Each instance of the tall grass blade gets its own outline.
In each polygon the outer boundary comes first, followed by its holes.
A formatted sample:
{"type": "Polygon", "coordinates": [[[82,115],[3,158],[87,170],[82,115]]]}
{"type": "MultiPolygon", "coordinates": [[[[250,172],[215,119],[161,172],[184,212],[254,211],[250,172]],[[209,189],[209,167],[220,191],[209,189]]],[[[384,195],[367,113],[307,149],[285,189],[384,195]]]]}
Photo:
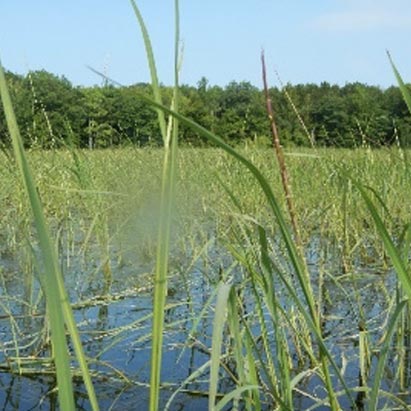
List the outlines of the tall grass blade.
{"type": "Polygon", "coordinates": [[[410,113],[411,113],[411,95],[410,91],[405,84],[400,74],[395,65],[389,52],[387,50],[387,54],[395,76],[402,94],[405,102],[410,113]]]}
{"type": "Polygon", "coordinates": [[[401,253],[396,247],[383,222],[378,212],[376,207],[365,189],[358,181],[352,180],[354,184],[360,192],[373,219],[379,234],[385,247],[387,253],[391,260],[397,275],[403,288],[409,299],[411,299],[411,277],[406,264],[402,258],[401,253]]]}
{"type": "Polygon", "coordinates": [[[406,300],[399,303],[396,307],[395,311],[391,317],[388,326],[384,339],[384,342],[381,348],[377,366],[374,376],[373,384],[369,399],[368,410],[371,411],[377,411],[379,391],[384,371],[386,364],[387,357],[389,352],[391,342],[396,326],[399,317],[402,311],[407,304],[406,300]]]}
{"type": "MultiPolygon", "coordinates": [[[[178,119],[170,116],[167,128],[164,112],[161,108],[161,94],[151,42],[141,13],[134,0],[130,0],[142,32],[151,76],[154,100],[159,106],[157,110],[159,124],[162,135],[165,150],[163,164],[159,222],[155,277],[154,284],[153,311],[152,342],[150,385],[150,411],[158,411],[160,391],[160,384],[165,306],[167,293],[167,281],[172,215],[173,211],[176,174],[176,165],[178,141],[178,119]]],[[[177,112],[178,106],[179,44],[179,2],[175,0],[175,59],[174,63],[175,83],[171,108],[177,112]]]]}
{"type": "Polygon", "coordinates": [[[0,62],[0,92],[6,117],[7,124],[12,142],[14,154],[20,170],[23,183],[28,196],[30,205],[32,210],[44,267],[44,272],[41,276],[47,307],[47,312],[50,323],[53,357],[55,362],[60,406],[62,410],[74,410],[74,402],[72,381],[65,330],[65,324],[70,333],[93,411],[99,409],[97,400],[92,383],[83,349],[65,287],[57,256],[55,250],[44,215],[40,198],[26,156],[7,86],[3,69],[0,62]]]}
{"type": "Polygon", "coordinates": [[[32,209],[33,215],[43,259],[44,269],[43,279],[45,287],[44,292],[46,297],[47,307],[47,312],[50,323],[51,337],[53,356],[55,362],[60,406],[62,410],[74,410],[74,401],[72,381],[68,351],[65,335],[64,320],[63,311],[61,305],[61,297],[57,279],[59,269],[54,247],[49,234],[39,196],[27,161],[7,86],[3,69],[0,63],[0,91],[7,123],[12,142],[14,154],[19,167],[23,183],[32,209]]]}
{"type": "MultiPolygon", "coordinates": [[[[242,387],[251,385],[255,386],[250,393],[246,393],[245,404],[246,410],[251,411],[261,411],[261,405],[259,401],[259,385],[257,376],[256,376],[254,364],[255,359],[253,358],[250,345],[246,339],[244,345],[244,334],[240,330],[240,315],[236,301],[236,294],[233,287],[229,297],[228,316],[228,323],[231,336],[232,336],[233,352],[236,363],[236,369],[238,376],[237,386],[242,387]],[[244,348],[247,354],[244,356],[244,348]],[[255,400],[253,405],[252,396],[255,400]]],[[[218,404],[221,405],[221,400],[218,404]]]]}
{"type": "Polygon", "coordinates": [[[226,321],[227,311],[227,306],[231,285],[222,282],[217,293],[217,299],[213,324],[210,373],[209,394],[209,411],[216,411],[216,406],[217,389],[219,378],[220,362],[220,358],[222,347],[223,332],[226,321]]]}
{"type": "MultiPolygon", "coordinates": [[[[139,24],[145,47],[150,73],[153,90],[154,100],[158,103],[162,103],[160,88],[156,67],[154,55],[149,34],[143,18],[139,8],[134,0],[130,0],[131,5],[133,9],[139,24]]],[[[160,129],[163,138],[163,142],[165,142],[167,132],[166,131],[166,122],[164,114],[161,110],[157,110],[160,129]]]]}

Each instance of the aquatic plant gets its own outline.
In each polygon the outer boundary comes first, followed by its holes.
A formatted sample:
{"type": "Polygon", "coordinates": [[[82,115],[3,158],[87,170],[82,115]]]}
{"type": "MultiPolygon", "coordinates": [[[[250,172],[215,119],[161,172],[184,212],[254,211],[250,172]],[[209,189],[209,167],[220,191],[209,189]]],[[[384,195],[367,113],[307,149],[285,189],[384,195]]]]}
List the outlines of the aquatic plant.
{"type": "Polygon", "coordinates": [[[80,367],[93,409],[98,410],[98,405],[88,368],[87,360],[85,356],[60,269],[53,242],[45,219],[42,205],[32,173],[26,157],[7,86],[3,69],[0,63],[0,92],[13,147],[14,155],[20,171],[21,182],[24,186],[33,215],[41,252],[41,265],[45,268],[41,268],[40,278],[47,305],[47,317],[50,323],[51,343],[51,356],[55,365],[61,410],[74,410],[74,402],[71,369],[65,333],[65,325],[69,331],[80,367]]]}
{"type": "MultiPolygon", "coordinates": [[[[408,253],[411,242],[409,196],[410,184],[407,151],[400,147],[374,151],[366,147],[353,151],[326,149],[284,151],[293,191],[292,214],[281,184],[280,169],[272,151],[251,147],[231,147],[221,138],[179,113],[179,3],[175,0],[175,84],[171,107],[163,104],[149,34],[137,4],[131,0],[144,40],[152,81],[153,98],[135,95],[157,111],[163,144],[162,148],[79,151],[70,146],[61,151],[23,151],[2,71],[0,85],[17,165],[6,150],[0,154],[6,160],[1,163],[0,232],[5,238],[2,253],[14,253],[26,244],[26,281],[24,297],[14,297],[7,289],[5,273],[0,272],[3,293],[0,307],[10,323],[13,354],[7,358],[9,372],[56,374],[61,409],[74,409],[72,377],[79,375],[70,358],[64,327],[68,329],[92,407],[98,407],[88,367],[95,367],[93,374],[97,381],[122,383],[119,396],[134,384],[150,391],[149,410],[171,409],[179,394],[205,397],[209,410],[221,410],[228,406],[249,411],[271,409],[365,409],[410,408],[405,391],[409,379],[410,283],[408,253]],[[36,288],[35,272],[45,273],[40,275],[51,331],[52,350],[48,353],[47,330],[41,325],[28,343],[20,340],[19,315],[11,304],[25,306],[24,321],[40,314],[42,295],[36,288]],[[104,355],[131,344],[133,352],[151,347],[151,371],[141,375],[114,367],[104,355]],[[203,356],[179,381],[162,380],[168,338],[179,360],[190,350],[203,356]],[[212,142],[216,148],[196,149],[178,146],[179,123],[212,142]],[[112,326],[108,308],[123,300],[128,316],[112,326]],[[81,340],[74,320],[73,309],[85,316],[94,310],[93,324],[81,329],[81,340]],[[77,276],[78,290],[65,290],[62,274],[77,276]],[[35,358],[25,357],[25,347],[34,341],[42,347],[35,358]],[[28,197],[41,253],[31,232],[32,218],[25,205],[28,197]],[[126,299],[135,304],[143,298],[147,307],[135,306],[130,310],[126,299]],[[370,298],[379,304],[377,314],[370,308],[370,298]],[[74,265],[81,266],[80,274],[69,273],[74,265]],[[92,358],[85,357],[83,343],[93,354],[92,358]],[[171,393],[163,388],[174,382],[171,393]],[[20,205],[9,212],[10,204],[20,205]],[[17,372],[9,364],[18,363],[17,372]]],[[[408,90],[393,67],[406,101],[411,101],[408,90]]]]}

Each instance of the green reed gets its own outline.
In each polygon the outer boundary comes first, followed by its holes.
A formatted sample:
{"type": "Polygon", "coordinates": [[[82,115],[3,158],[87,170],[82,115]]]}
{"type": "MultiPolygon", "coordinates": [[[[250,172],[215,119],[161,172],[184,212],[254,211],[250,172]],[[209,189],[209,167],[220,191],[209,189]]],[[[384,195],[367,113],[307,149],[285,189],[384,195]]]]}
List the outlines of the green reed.
{"type": "Polygon", "coordinates": [[[74,410],[74,402],[72,380],[68,350],[65,334],[65,325],[70,333],[77,358],[89,396],[93,410],[98,410],[98,405],[88,368],[87,361],[82,346],[64,283],[55,249],[44,214],[43,208],[31,170],[26,157],[7,86],[3,70],[0,64],[0,90],[5,114],[15,157],[25,189],[33,215],[42,256],[42,263],[44,267],[44,272],[40,274],[43,290],[47,304],[47,313],[50,325],[52,348],[52,356],[55,363],[61,410],[74,410]]]}
{"type": "MultiPolygon", "coordinates": [[[[300,227],[304,244],[309,244],[313,237],[318,236],[322,238],[324,248],[334,249],[342,258],[345,252],[347,259],[364,258],[377,261],[383,252],[382,243],[374,226],[365,223],[368,213],[360,194],[353,186],[349,186],[338,172],[338,164],[344,164],[346,169],[354,176],[360,176],[363,183],[374,188],[386,206],[376,205],[383,214],[383,223],[391,230],[396,230],[407,221],[411,208],[406,199],[411,183],[396,148],[373,151],[375,162],[367,164],[368,154],[362,150],[350,150],[316,149],[316,158],[311,158],[306,150],[286,150],[288,166],[292,178],[296,211],[303,222],[300,227]],[[338,248],[344,238],[344,248],[338,248]]],[[[29,151],[28,155],[40,187],[45,213],[54,225],[66,226],[70,231],[81,230],[88,240],[83,247],[85,253],[95,241],[100,242],[96,228],[106,231],[105,225],[110,225],[108,239],[111,244],[115,243],[124,232],[114,236],[113,227],[120,229],[126,219],[141,214],[153,198],[158,196],[157,183],[161,178],[163,152],[159,149],[122,149],[99,151],[77,150],[78,155],[88,170],[83,172],[89,175],[89,188],[85,190],[71,170],[74,166],[70,152],[62,150],[54,152],[29,151]],[[101,223],[95,222],[94,229],[90,226],[97,211],[102,215],[101,223]]],[[[177,183],[179,187],[176,200],[178,217],[183,219],[188,232],[213,218],[221,228],[229,226],[232,203],[220,181],[235,195],[243,212],[269,223],[269,230],[273,233],[277,232],[276,221],[270,217],[269,210],[250,174],[244,172],[240,164],[219,149],[196,149],[180,147],[179,154],[177,183]]],[[[8,164],[2,160],[0,178],[1,232],[4,239],[3,246],[13,253],[25,243],[20,229],[29,226],[29,216],[24,207],[22,192],[16,188],[16,175],[8,164]]],[[[278,174],[270,150],[249,149],[239,151],[251,159],[271,183],[274,192],[279,201],[281,209],[285,210],[278,174]]],[[[147,238],[147,248],[150,254],[155,242],[147,238]]]]}
{"type": "MultiPolygon", "coordinates": [[[[169,109],[157,101],[141,96],[147,103],[173,117],[222,149],[251,172],[257,184],[264,194],[269,207],[278,225],[293,274],[290,276],[272,263],[267,252],[267,242],[264,228],[260,226],[260,241],[261,265],[267,273],[266,277],[253,267],[260,258],[249,257],[247,249],[240,255],[234,249],[234,254],[238,260],[257,281],[252,284],[254,289],[262,285],[269,290],[265,298],[256,293],[256,305],[266,307],[273,321],[271,326],[275,333],[275,344],[277,351],[277,359],[269,360],[266,372],[272,388],[271,392],[276,402],[280,404],[281,409],[293,409],[293,386],[291,382],[290,353],[284,326],[290,311],[285,312],[284,318],[279,319],[282,306],[276,298],[276,291],[270,279],[278,277],[288,293],[289,302],[296,308],[298,320],[312,335],[318,347],[318,352],[311,347],[310,340],[304,340],[303,346],[307,355],[312,359],[313,365],[319,369],[318,375],[322,380],[328,396],[328,404],[332,410],[340,410],[338,397],[342,395],[335,391],[331,377],[330,368],[343,386],[344,393],[351,403],[352,407],[360,406],[361,400],[354,401],[352,393],[326,345],[322,332],[321,319],[315,300],[311,280],[307,275],[308,271],[304,261],[292,237],[278,201],[265,177],[257,167],[237,150],[228,145],[220,138],[179,113],[173,106],[169,109]],[[261,283],[260,276],[265,279],[261,283]]],[[[409,284],[402,261],[395,252],[395,248],[387,233],[383,222],[363,186],[354,181],[374,219],[379,233],[407,294],[409,294],[409,284]]],[[[228,292],[224,291],[222,299],[218,299],[216,313],[219,319],[215,324],[213,343],[210,376],[209,409],[214,411],[219,366],[215,359],[221,355],[221,342],[222,307],[228,300],[228,292]]],[[[369,352],[367,330],[360,330],[360,389],[364,389],[369,373],[369,352]]],[[[349,252],[349,242],[347,235],[347,191],[344,191],[343,218],[344,257],[349,252]]],[[[377,374],[372,392],[371,409],[376,400],[380,376],[377,374]]],[[[264,341],[266,323],[260,313],[259,320],[264,341]]],[[[394,324],[402,308],[400,304],[398,309],[389,323],[394,324]]],[[[243,368],[239,365],[240,381],[244,378],[243,368]]],[[[265,346],[266,355],[270,358],[268,345],[266,341],[265,346]]],[[[229,194],[237,206],[239,202],[234,195],[229,194]]],[[[245,229],[245,238],[249,241],[249,231],[245,229]]],[[[234,346],[234,350],[244,351],[241,346],[234,346]]],[[[234,325],[233,330],[238,336],[239,330],[234,325]]],[[[234,401],[238,393],[236,389],[232,397],[234,401]]],[[[249,391],[240,386],[237,390],[249,391]]],[[[252,342],[254,337],[248,332],[252,342]]]]}
{"type": "MultiPolygon", "coordinates": [[[[178,140],[178,120],[169,116],[168,127],[163,110],[157,110],[159,123],[164,146],[164,153],[161,194],[160,199],[160,208],[156,265],[154,284],[153,311],[151,367],[150,382],[150,404],[149,409],[153,411],[158,410],[160,391],[160,379],[163,343],[164,321],[164,311],[167,293],[167,279],[169,267],[170,242],[174,207],[174,201],[176,181],[176,168],[178,140]]],[[[162,101],[153,52],[148,32],[139,9],[134,0],[130,0],[140,26],[145,46],[151,77],[154,97],[154,101],[161,106],[162,101]]],[[[172,109],[178,111],[179,89],[180,40],[179,19],[179,2],[175,0],[175,4],[174,75],[174,86],[173,97],[171,105],[172,109]]]]}
{"type": "MultiPolygon", "coordinates": [[[[70,148],[57,152],[29,152],[29,159],[36,173],[34,185],[14,120],[3,77],[0,82],[6,110],[10,119],[14,149],[34,214],[47,273],[42,278],[52,329],[53,357],[55,361],[62,409],[73,409],[71,374],[63,323],[69,328],[93,407],[97,404],[87,372],[87,359],[83,356],[55,253],[44,215],[55,223],[57,236],[64,230],[71,232],[65,255],[75,255],[78,246],[85,261],[95,241],[101,246],[101,261],[96,271],[106,276],[104,294],[109,302],[111,281],[116,278],[109,263],[115,258],[120,261],[131,248],[139,257],[155,263],[153,285],[153,309],[145,319],[152,319],[152,331],[141,337],[152,341],[149,410],[158,410],[160,402],[163,336],[167,331],[164,322],[171,276],[172,257],[176,259],[192,305],[188,284],[193,266],[203,258],[209,265],[203,274],[214,287],[200,307],[190,306],[192,325],[187,332],[187,344],[199,334],[198,325],[213,310],[212,334],[209,346],[203,346],[210,358],[190,374],[171,395],[166,405],[169,410],[175,397],[191,383],[208,375],[208,409],[217,411],[231,403],[233,409],[244,407],[247,411],[268,409],[292,410],[305,382],[314,378],[327,395],[312,399],[312,409],[324,406],[336,411],[348,402],[350,409],[378,410],[386,399],[403,407],[402,399],[383,387],[393,342],[398,345],[399,381],[407,382],[406,357],[400,355],[407,350],[411,288],[408,262],[411,232],[407,225],[399,236],[395,234],[409,219],[408,193],[410,188],[406,149],[310,150],[286,150],[285,154],[293,185],[294,208],[300,222],[301,241],[297,242],[288,219],[277,163],[270,150],[260,150],[255,147],[232,147],[216,135],[178,113],[179,65],[179,4],[175,1],[175,86],[171,107],[163,106],[150,38],[140,11],[135,2],[131,2],[142,32],[151,74],[154,99],[138,96],[157,111],[163,142],[162,149],[123,149],[90,152],[70,148]],[[383,266],[389,258],[396,271],[399,285],[396,299],[386,295],[387,310],[386,321],[377,341],[366,323],[356,277],[358,260],[383,266]],[[328,284],[345,296],[359,316],[353,324],[353,332],[358,330],[358,382],[350,382],[332,351],[324,331],[328,318],[326,310],[333,297],[329,295],[328,284]],[[180,122],[219,147],[211,149],[178,148],[178,126],[180,122]],[[158,181],[160,185],[158,196],[161,206],[155,216],[155,230],[145,227],[149,198],[158,181]],[[312,241],[318,241],[319,274],[310,276],[302,251],[308,250],[312,241]],[[230,258],[229,263],[220,263],[206,253],[213,247],[221,247],[230,258]],[[227,392],[217,392],[222,374],[230,379],[233,388],[227,392]],[[172,242],[173,220],[180,221],[180,238],[172,242]],[[127,233],[127,227],[133,219],[139,220],[138,233],[127,233]],[[329,257],[337,255],[342,268],[330,269],[329,257]],[[81,244],[76,246],[76,234],[81,231],[81,244]],[[43,194],[41,205],[35,187],[43,194]],[[369,223],[370,214],[375,225],[369,223]]],[[[23,228],[29,232],[30,219],[24,207],[23,193],[14,190],[17,174],[4,169],[0,202],[3,210],[16,199],[22,204],[18,212],[23,228]]],[[[15,250],[24,240],[15,239],[14,216],[4,212],[0,231],[7,239],[7,247],[15,250]]],[[[124,326],[113,344],[127,334],[124,326]]],[[[402,85],[402,90],[407,100],[407,89],[402,85]]],[[[2,308],[12,317],[9,307],[2,308]]],[[[19,348],[15,332],[16,353],[19,348]]],[[[119,371],[124,381],[131,382],[119,371]]]]}
{"type": "MultiPolygon", "coordinates": [[[[239,312],[237,321],[234,314],[228,314],[227,327],[242,336],[236,348],[229,348],[228,342],[224,340],[225,354],[244,361],[238,367],[238,387],[252,386],[263,377],[263,381],[258,388],[242,391],[241,401],[248,402],[252,410],[257,398],[261,401],[271,398],[276,403],[291,396],[294,402],[299,381],[317,373],[317,353],[304,336],[305,323],[295,302],[289,297],[284,308],[283,287],[274,292],[280,274],[294,286],[296,280],[289,277],[293,269],[288,263],[287,251],[284,245],[271,243],[280,230],[258,189],[241,165],[218,149],[192,149],[180,148],[178,166],[181,173],[177,180],[180,188],[175,198],[184,230],[181,235],[199,255],[207,253],[201,245],[213,240],[206,228],[213,218],[216,246],[226,248],[243,272],[240,284],[235,283],[235,300],[229,304],[229,313],[239,312]],[[242,318],[242,302],[247,288],[253,289],[252,303],[255,307],[253,314],[242,318]],[[257,364],[257,376],[253,376],[248,364],[257,364]],[[257,317],[262,331],[256,335],[254,321],[257,317]],[[262,255],[268,255],[269,269],[264,268],[262,255]],[[297,350],[298,362],[288,362],[297,350]],[[283,354],[272,349],[276,345],[281,347],[283,354]],[[270,313],[269,322],[265,316],[266,312],[270,313]],[[271,278],[278,279],[270,286],[271,278]]],[[[66,169],[71,166],[69,152],[30,152],[29,158],[41,188],[44,210],[51,221],[64,221],[64,227],[75,235],[79,229],[84,231],[82,243],[66,245],[84,249],[85,259],[91,254],[86,250],[99,240],[90,217],[94,206],[89,197],[99,195],[105,200],[110,246],[109,250],[111,259],[118,258],[113,253],[122,237],[127,241],[121,248],[126,253],[136,232],[125,235],[122,222],[127,220],[135,213],[145,220],[145,213],[141,210],[161,175],[163,150],[119,150],[79,152],[87,161],[92,182],[90,192],[80,189],[76,177],[66,169]],[[69,211],[77,220],[66,218],[69,211]],[[57,165],[51,170],[48,165],[53,162],[57,165]]],[[[388,183],[400,202],[408,183],[402,163],[396,162],[396,150],[374,151],[373,156],[379,160],[367,165],[367,154],[362,151],[347,151],[319,150],[316,169],[311,166],[311,157],[289,155],[290,172],[295,176],[304,175],[306,169],[313,171],[313,177],[308,181],[293,177],[296,206],[299,214],[304,215],[303,236],[306,245],[310,237],[318,240],[317,233],[323,236],[318,246],[326,261],[334,251],[330,238],[337,244],[344,231],[340,220],[344,213],[340,204],[343,198],[342,177],[332,174],[343,161],[349,171],[366,168],[368,174],[362,178],[381,192],[388,183]],[[392,169],[385,182],[381,181],[385,169],[392,169]],[[310,214],[313,207],[317,222],[310,214]],[[299,201],[300,196],[305,196],[306,202],[299,201]],[[314,186],[318,194],[312,192],[314,186]]],[[[345,206],[349,239],[352,248],[360,240],[366,242],[371,239],[379,253],[365,250],[351,252],[345,259],[362,258],[373,263],[382,257],[376,230],[372,224],[363,225],[369,213],[359,191],[353,183],[346,191],[347,200],[345,206]]],[[[407,218],[407,207],[398,207],[398,216],[392,215],[398,205],[388,193],[379,197],[387,203],[384,208],[378,199],[375,204],[378,213],[385,214],[383,223],[394,234],[407,218]]],[[[253,160],[272,183],[271,187],[279,199],[281,192],[272,165],[268,166],[271,152],[248,149],[241,152],[253,160]]],[[[334,283],[350,295],[358,267],[352,263],[351,272],[333,278],[334,283]]],[[[7,210],[7,204],[14,204],[13,196],[18,200],[20,194],[16,190],[3,198],[2,210],[7,210]]],[[[401,257],[405,258],[409,236],[406,231],[397,239],[402,244],[401,257]]],[[[325,278],[328,282],[340,270],[324,266],[325,278]]],[[[13,225],[6,212],[1,222],[4,234],[13,225]]],[[[364,389],[370,391],[374,384],[375,368],[372,368],[364,389]]],[[[172,250],[173,260],[183,245],[181,240],[172,250]]],[[[380,351],[381,347],[371,341],[370,352],[380,351]]],[[[147,248],[143,239],[134,249],[140,254],[139,248],[147,248]]],[[[363,304],[359,296],[351,302],[356,306],[363,304]]],[[[386,378],[383,366],[380,379],[386,378]]],[[[285,210],[283,202],[279,202],[280,210],[285,210]]],[[[17,177],[4,173],[9,180],[17,177]]],[[[384,392],[378,389],[378,396],[385,396],[384,392]]],[[[26,219],[23,207],[21,218],[26,219]]],[[[208,308],[215,301],[210,298],[208,308]]],[[[316,293],[315,302],[320,304],[316,293]]],[[[188,281],[192,274],[187,272],[188,281]]],[[[71,252],[74,259],[75,248],[71,252]]]]}

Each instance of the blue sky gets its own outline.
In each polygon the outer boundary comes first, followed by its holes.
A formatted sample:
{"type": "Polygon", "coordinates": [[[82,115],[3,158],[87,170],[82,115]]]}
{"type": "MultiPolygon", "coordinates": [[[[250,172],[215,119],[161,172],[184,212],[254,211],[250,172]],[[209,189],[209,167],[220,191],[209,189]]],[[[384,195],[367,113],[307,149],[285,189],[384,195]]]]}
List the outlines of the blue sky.
{"type": "MultiPolygon", "coordinates": [[[[208,78],[211,84],[225,85],[232,80],[240,81],[245,80],[261,88],[260,50],[265,49],[270,83],[274,86],[279,84],[274,72],[278,71],[283,82],[291,84],[326,81],[339,84],[356,81],[387,87],[395,82],[384,50],[389,49],[405,80],[411,81],[411,0],[181,0],[181,33],[184,49],[181,82],[195,85],[202,76],[208,78]]],[[[69,1],[35,0],[13,0],[0,2],[0,58],[5,68],[18,73],[41,69],[65,76],[76,85],[101,84],[101,79],[85,67],[91,66],[124,85],[149,80],[143,45],[138,25],[128,0],[73,0],[69,1]]],[[[173,0],[137,0],[150,31],[160,79],[164,84],[171,84],[173,76],[173,0]]]]}

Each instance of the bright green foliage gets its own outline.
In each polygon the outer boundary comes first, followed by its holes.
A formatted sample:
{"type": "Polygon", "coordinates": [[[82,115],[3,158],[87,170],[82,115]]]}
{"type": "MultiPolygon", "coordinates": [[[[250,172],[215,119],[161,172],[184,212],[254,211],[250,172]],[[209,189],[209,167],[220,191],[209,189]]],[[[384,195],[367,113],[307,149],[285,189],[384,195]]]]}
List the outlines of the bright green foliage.
{"type": "Polygon", "coordinates": [[[60,406],[63,411],[74,411],[74,393],[65,330],[66,326],[72,338],[74,347],[88,393],[93,410],[99,410],[90,376],[86,359],[84,354],[64,283],[54,245],[46,222],[43,208],[31,170],[27,160],[5,79],[3,70],[0,64],[0,92],[8,127],[12,140],[13,151],[20,173],[21,180],[24,185],[30,207],[32,211],[40,248],[43,268],[40,277],[47,305],[47,314],[50,325],[51,339],[51,355],[55,364],[60,406]]]}

